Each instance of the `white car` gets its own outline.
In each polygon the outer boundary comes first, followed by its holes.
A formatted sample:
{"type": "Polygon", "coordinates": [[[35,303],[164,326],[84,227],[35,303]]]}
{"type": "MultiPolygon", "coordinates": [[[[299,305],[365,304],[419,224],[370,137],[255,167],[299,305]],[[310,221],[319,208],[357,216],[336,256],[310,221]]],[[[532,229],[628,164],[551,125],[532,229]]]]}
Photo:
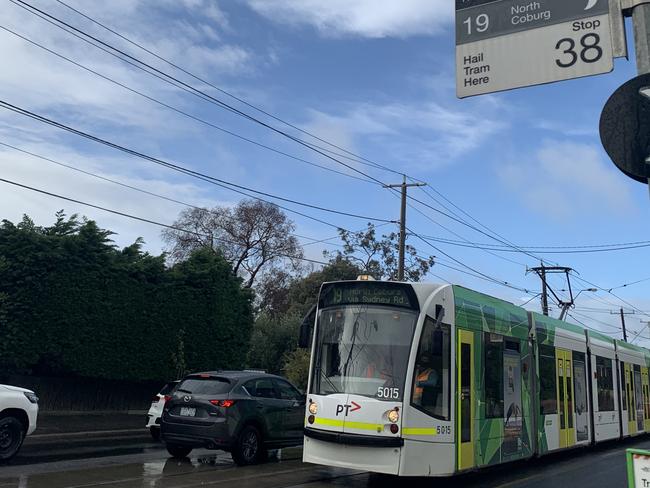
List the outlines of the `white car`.
{"type": "Polygon", "coordinates": [[[154,440],[158,441],[160,438],[160,424],[164,406],[167,401],[171,398],[171,394],[178,384],[179,380],[167,383],[156,396],[154,396],[148,415],[148,422],[146,426],[149,430],[154,440]]]}
{"type": "Polygon", "coordinates": [[[0,462],[8,461],[16,455],[20,448],[24,440],[25,436],[29,435],[36,430],[38,410],[38,398],[33,391],[17,387],[5,385],[0,385],[0,462]]]}

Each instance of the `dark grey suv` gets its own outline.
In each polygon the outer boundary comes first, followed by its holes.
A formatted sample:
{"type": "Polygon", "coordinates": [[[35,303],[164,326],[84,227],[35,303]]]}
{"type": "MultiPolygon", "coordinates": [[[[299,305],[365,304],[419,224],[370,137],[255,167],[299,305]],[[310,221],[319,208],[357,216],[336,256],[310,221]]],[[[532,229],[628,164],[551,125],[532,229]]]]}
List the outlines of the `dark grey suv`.
{"type": "Polygon", "coordinates": [[[161,436],[170,454],[175,457],[185,457],[195,448],[219,449],[231,452],[235,462],[241,465],[254,464],[264,460],[268,449],[301,445],[303,438],[305,396],[284,378],[264,373],[243,371],[220,371],[192,374],[183,379],[177,387],[171,399],[165,404],[161,425],[161,436]]]}

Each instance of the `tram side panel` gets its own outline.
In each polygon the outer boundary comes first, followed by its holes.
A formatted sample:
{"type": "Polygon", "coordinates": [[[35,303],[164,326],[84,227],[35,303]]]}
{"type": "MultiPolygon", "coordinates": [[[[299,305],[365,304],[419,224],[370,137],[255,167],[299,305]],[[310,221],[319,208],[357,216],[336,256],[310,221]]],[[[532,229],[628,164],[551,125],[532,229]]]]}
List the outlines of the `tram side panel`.
{"type": "Polygon", "coordinates": [[[616,353],[614,339],[596,332],[586,331],[590,355],[590,362],[592,375],[590,379],[592,396],[594,432],[594,442],[597,443],[612,439],[616,439],[621,436],[618,392],[620,391],[617,369],[616,353]]]}
{"type": "Polygon", "coordinates": [[[588,392],[587,346],[583,329],[577,326],[535,313],[530,313],[531,330],[535,341],[536,351],[537,407],[537,455],[543,455],[555,451],[589,445],[592,438],[588,392]]]}
{"type": "Polygon", "coordinates": [[[525,311],[506,302],[459,287],[453,286],[456,307],[458,391],[456,396],[457,408],[457,471],[464,471],[532,457],[534,452],[532,419],[533,409],[533,382],[532,351],[528,335],[528,319],[525,311]]]}

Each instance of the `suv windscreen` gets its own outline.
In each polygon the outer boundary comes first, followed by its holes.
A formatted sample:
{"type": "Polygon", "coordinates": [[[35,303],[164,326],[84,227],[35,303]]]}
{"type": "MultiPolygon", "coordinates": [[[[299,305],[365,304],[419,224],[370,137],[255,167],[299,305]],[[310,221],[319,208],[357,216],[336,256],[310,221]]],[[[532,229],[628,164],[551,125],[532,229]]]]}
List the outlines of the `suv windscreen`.
{"type": "Polygon", "coordinates": [[[198,377],[192,377],[186,379],[181,382],[176,391],[198,395],[211,395],[227,393],[231,390],[232,386],[231,382],[227,378],[211,377],[206,378],[198,377]]]}

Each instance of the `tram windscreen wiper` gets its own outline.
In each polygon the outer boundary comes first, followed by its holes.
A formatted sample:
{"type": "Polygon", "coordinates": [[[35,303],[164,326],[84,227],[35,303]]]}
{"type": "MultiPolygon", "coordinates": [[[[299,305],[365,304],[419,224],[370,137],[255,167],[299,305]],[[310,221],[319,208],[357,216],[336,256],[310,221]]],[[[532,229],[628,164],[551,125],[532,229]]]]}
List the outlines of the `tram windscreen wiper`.
{"type": "Polygon", "coordinates": [[[325,374],[322,368],[319,368],[319,369],[322,379],[323,377],[332,388],[333,389],[333,393],[340,393],[340,392],[336,387],[329,377],[325,374]]]}

